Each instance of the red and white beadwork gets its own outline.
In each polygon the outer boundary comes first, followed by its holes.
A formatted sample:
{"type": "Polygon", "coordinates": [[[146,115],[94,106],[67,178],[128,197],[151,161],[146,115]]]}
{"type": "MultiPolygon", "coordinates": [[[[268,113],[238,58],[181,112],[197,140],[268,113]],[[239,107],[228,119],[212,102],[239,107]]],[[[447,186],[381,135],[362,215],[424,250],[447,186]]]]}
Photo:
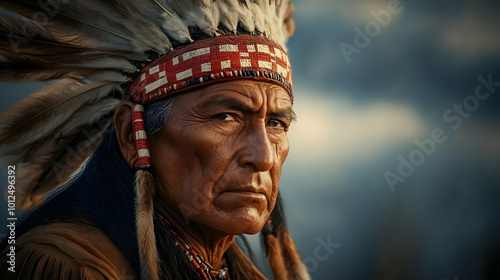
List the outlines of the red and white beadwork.
{"type": "Polygon", "coordinates": [[[236,36],[221,36],[197,41],[185,47],[175,50],[153,62],[142,70],[140,75],[131,88],[130,94],[136,103],[144,104],[162,99],[186,89],[202,85],[207,85],[219,81],[245,77],[258,80],[265,80],[282,85],[292,96],[292,74],[289,60],[287,54],[281,46],[262,36],[238,35],[236,36]]]}
{"type": "Polygon", "coordinates": [[[133,126],[133,130],[135,143],[139,158],[138,161],[138,169],[147,169],[151,167],[151,162],[149,150],[146,135],[143,114],[144,109],[142,105],[136,104],[133,109],[132,116],[133,126]]]}

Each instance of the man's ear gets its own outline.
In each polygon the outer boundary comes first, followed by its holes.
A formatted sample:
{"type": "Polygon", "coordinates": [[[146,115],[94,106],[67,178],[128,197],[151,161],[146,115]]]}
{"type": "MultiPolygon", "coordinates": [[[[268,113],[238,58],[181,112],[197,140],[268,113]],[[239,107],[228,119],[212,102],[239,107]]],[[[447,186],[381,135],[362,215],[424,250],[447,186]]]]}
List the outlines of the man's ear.
{"type": "Polygon", "coordinates": [[[132,116],[132,112],[135,105],[131,102],[125,99],[118,107],[115,112],[114,117],[114,123],[119,146],[122,155],[124,159],[131,168],[135,170],[138,168],[138,153],[136,149],[133,131],[132,116]]]}

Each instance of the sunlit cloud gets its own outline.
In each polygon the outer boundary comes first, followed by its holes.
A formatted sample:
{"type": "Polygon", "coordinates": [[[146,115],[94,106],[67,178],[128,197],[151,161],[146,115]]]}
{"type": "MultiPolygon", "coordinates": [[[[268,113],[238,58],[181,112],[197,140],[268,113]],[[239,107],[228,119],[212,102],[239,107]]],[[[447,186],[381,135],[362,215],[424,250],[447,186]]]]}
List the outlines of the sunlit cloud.
{"type": "Polygon", "coordinates": [[[461,55],[468,57],[472,57],[481,56],[487,54],[497,53],[500,48],[500,38],[498,35],[498,27],[500,23],[497,18],[490,21],[484,19],[481,14],[477,13],[464,12],[455,18],[453,22],[444,28],[442,38],[445,44],[451,47],[461,55]]]}
{"type": "MultiPolygon", "coordinates": [[[[425,133],[425,124],[415,110],[408,106],[387,102],[380,101],[364,105],[358,105],[340,97],[340,95],[313,93],[309,89],[306,96],[297,99],[294,106],[298,117],[298,122],[294,124],[289,134],[290,141],[292,149],[290,157],[299,159],[303,163],[315,161],[341,162],[347,158],[352,159],[370,159],[380,155],[398,144],[414,140],[425,133]]],[[[300,92],[301,88],[295,91],[300,92]]]]}

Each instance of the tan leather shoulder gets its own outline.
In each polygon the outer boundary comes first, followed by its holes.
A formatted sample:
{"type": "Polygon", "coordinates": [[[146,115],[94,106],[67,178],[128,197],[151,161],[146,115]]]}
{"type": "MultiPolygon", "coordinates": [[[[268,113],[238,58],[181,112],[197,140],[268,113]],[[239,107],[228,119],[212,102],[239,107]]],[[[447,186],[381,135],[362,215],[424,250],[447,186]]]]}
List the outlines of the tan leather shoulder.
{"type": "Polygon", "coordinates": [[[57,222],[33,228],[18,238],[15,245],[16,261],[15,272],[8,271],[5,265],[8,260],[7,255],[10,249],[10,245],[0,254],[0,266],[5,273],[6,279],[127,279],[134,279],[134,273],[128,260],[104,233],[97,227],[90,223],[77,223],[57,222]]]}

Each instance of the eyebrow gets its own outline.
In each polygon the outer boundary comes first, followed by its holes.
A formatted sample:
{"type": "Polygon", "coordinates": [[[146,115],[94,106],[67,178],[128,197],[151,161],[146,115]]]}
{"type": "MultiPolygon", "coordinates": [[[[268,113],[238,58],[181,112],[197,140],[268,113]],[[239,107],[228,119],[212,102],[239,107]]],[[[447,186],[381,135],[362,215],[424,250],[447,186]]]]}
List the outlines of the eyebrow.
{"type": "MultiPolygon", "coordinates": [[[[255,112],[239,100],[226,97],[216,97],[218,98],[211,99],[199,105],[200,108],[203,109],[213,110],[222,107],[234,110],[246,112],[255,112]]],[[[278,110],[268,113],[270,116],[290,119],[291,122],[296,121],[296,114],[291,107],[288,109],[278,110]]]]}
{"type": "Polygon", "coordinates": [[[292,122],[295,122],[297,118],[295,113],[291,107],[289,110],[282,110],[274,111],[269,114],[270,116],[284,118],[288,119],[292,122]]]}

